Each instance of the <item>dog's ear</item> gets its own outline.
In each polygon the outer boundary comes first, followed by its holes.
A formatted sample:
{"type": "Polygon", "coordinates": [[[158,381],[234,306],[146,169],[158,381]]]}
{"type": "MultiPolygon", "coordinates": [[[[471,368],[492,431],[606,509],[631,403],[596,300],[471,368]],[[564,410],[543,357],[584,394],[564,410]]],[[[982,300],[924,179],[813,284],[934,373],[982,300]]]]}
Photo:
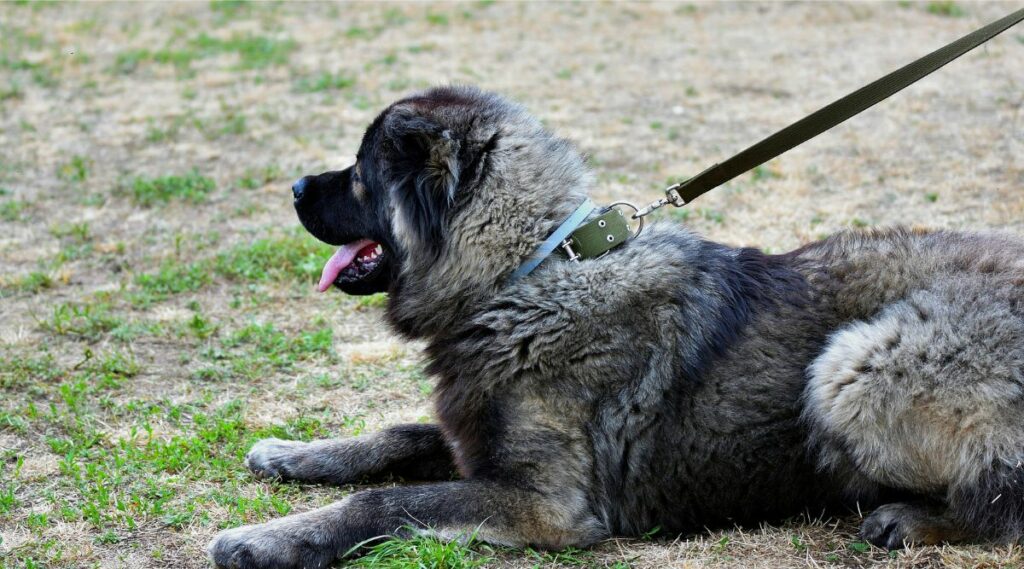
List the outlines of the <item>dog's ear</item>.
{"type": "Polygon", "coordinates": [[[392,165],[399,182],[394,199],[401,200],[401,208],[408,221],[419,234],[417,241],[427,246],[440,245],[444,236],[446,213],[454,201],[459,183],[459,155],[461,144],[451,131],[429,118],[408,109],[396,108],[385,119],[383,125],[385,137],[391,147],[392,165]]]}

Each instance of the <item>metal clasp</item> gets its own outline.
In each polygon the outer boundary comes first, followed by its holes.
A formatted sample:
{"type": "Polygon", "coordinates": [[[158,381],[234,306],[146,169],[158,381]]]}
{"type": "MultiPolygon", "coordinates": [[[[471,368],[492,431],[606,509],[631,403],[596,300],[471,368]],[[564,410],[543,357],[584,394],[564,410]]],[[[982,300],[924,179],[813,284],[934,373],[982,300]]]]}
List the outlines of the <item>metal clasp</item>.
{"type": "Polygon", "coordinates": [[[642,231],[644,226],[644,221],[637,206],[631,203],[622,201],[616,201],[608,206],[609,209],[618,206],[624,206],[632,209],[634,212],[630,219],[635,219],[639,221],[636,231],[631,235],[630,239],[638,237],[642,231]]]}
{"type": "Polygon", "coordinates": [[[665,191],[666,198],[661,198],[649,204],[635,213],[632,217],[638,219],[650,214],[654,211],[666,205],[672,205],[676,207],[683,207],[686,203],[677,190],[682,187],[685,182],[681,182],[668,187],[665,191]]]}
{"type": "Polygon", "coordinates": [[[559,245],[567,255],[569,261],[574,262],[579,262],[580,255],[575,252],[572,247],[570,239],[566,239],[559,245]]]}

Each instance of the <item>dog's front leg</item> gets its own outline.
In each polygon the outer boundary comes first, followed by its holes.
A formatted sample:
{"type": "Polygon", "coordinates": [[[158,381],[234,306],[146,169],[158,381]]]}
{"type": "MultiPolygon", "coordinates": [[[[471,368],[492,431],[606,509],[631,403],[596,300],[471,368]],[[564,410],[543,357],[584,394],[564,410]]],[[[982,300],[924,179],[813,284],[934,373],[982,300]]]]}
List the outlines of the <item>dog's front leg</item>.
{"type": "Polygon", "coordinates": [[[363,478],[375,479],[396,476],[414,480],[444,480],[453,478],[455,471],[454,461],[439,426],[427,424],[408,424],[394,426],[374,434],[343,439],[331,439],[308,442],[273,439],[265,439],[258,442],[246,455],[246,466],[258,476],[291,480],[340,484],[359,482],[363,478]]]}
{"type": "Polygon", "coordinates": [[[222,532],[209,546],[210,557],[218,567],[237,569],[264,568],[318,568],[327,566],[359,544],[376,537],[396,536],[404,537],[429,531],[445,539],[458,539],[473,535],[480,540],[513,546],[531,545],[546,548],[587,545],[607,535],[590,511],[581,491],[563,488],[549,490],[544,493],[504,485],[495,481],[466,480],[416,486],[366,490],[326,507],[259,525],[242,527],[222,532]]]}

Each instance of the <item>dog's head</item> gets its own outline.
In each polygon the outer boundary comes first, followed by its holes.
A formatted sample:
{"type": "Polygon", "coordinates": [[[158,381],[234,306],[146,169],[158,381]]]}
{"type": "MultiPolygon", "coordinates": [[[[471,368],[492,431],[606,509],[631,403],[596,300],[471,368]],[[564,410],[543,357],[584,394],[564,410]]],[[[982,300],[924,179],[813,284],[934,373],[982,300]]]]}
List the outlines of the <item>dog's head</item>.
{"type": "Polygon", "coordinates": [[[519,106],[496,95],[467,87],[440,87],[394,102],[371,123],[363,138],[354,166],[300,179],[293,187],[295,206],[303,226],[318,239],[340,247],[323,268],[320,291],[334,285],[351,295],[390,291],[389,314],[401,331],[418,336],[481,296],[493,292],[582,199],[590,180],[581,156],[568,142],[554,137],[519,106]]]}

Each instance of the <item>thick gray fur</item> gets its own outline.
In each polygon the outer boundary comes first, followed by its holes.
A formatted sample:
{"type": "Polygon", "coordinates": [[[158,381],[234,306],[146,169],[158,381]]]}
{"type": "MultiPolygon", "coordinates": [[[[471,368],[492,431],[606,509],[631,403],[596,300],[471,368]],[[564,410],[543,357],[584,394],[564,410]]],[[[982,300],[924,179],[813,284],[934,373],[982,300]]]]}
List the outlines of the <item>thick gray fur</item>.
{"type": "Polygon", "coordinates": [[[884,547],[955,540],[1017,540],[1024,528],[1024,242],[1011,236],[901,230],[845,232],[778,257],[712,243],[671,222],[653,223],[639,238],[601,258],[572,264],[554,256],[526,278],[507,285],[507,276],[588,193],[593,183],[580,154],[513,103],[470,88],[439,88],[395,104],[375,124],[397,115],[419,117],[436,125],[430,159],[424,165],[449,193],[439,256],[419,255],[422,239],[396,176],[393,155],[365,141],[360,165],[379,168],[387,203],[400,260],[389,301],[388,318],[399,333],[427,341],[428,371],[435,377],[437,426],[400,426],[369,437],[309,443],[263,441],[251,450],[246,464],[259,475],[346,484],[391,473],[432,483],[361,491],[327,508],[224,532],[210,546],[211,557],[222,567],[321,567],[369,537],[430,531],[449,539],[470,534],[500,544],[554,548],[584,546],[609,536],[636,536],[657,527],[672,534],[776,519],[806,511],[877,504],[898,493],[909,501],[883,505],[864,520],[863,536],[884,547]],[[466,149],[487,140],[493,144],[468,174],[466,149]]]}

